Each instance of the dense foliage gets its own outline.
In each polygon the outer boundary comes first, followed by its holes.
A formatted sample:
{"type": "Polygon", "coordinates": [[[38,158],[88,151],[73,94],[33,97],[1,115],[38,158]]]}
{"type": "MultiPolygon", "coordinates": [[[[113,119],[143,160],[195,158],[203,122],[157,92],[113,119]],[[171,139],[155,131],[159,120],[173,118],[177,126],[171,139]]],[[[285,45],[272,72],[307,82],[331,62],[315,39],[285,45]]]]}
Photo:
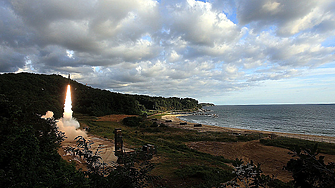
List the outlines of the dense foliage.
{"type": "Polygon", "coordinates": [[[99,150],[92,151],[90,146],[92,141],[88,140],[81,136],[79,136],[75,139],[78,145],[74,148],[69,146],[68,150],[73,152],[77,156],[83,159],[87,164],[88,171],[84,172],[90,187],[95,187],[102,188],[106,187],[111,188],[134,188],[147,187],[147,183],[157,178],[148,174],[155,166],[150,162],[149,158],[137,158],[137,156],[131,155],[123,155],[117,156],[124,162],[121,164],[115,163],[109,164],[105,164],[101,159],[99,155],[99,150]]]}
{"type": "Polygon", "coordinates": [[[142,118],[138,117],[126,117],[128,118],[124,118],[122,122],[124,125],[131,127],[136,127],[140,125],[143,121],[142,122],[142,118]]]}
{"type": "Polygon", "coordinates": [[[61,187],[73,185],[78,186],[84,185],[86,181],[84,175],[77,171],[73,165],[69,165],[67,162],[63,161],[57,152],[58,147],[63,138],[63,135],[57,131],[55,121],[42,119],[37,115],[25,108],[20,107],[2,96],[1,95],[0,100],[1,109],[0,114],[0,187],[61,187]]]}
{"type": "Polygon", "coordinates": [[[141,95],[136,95],[132,96],[143,106],[140,107],[144,110],[160,110],[164,111],[169,110],[175,110],[194,109],[202,107],[199,105],[197,100],[190,98],[182,98],[172,97],[168,98],[158,97],[153,97],[141,95]]]}
{"type": "Polygon", "coordinates": [[[307,188],[329,188],[334,187],[335,183],[335,163],[332,162],[325,165],[324,156],[317,157],[319,153],[318,149],[316,144],[313,148],[295,148],[293,158],[287,164],[285,168],[293,173],[294,182],[296,187],[307,188]]]}
{"type": "Polygon", "coordinates": [[[10,74],[0,74],[0,94],[4,95],[12,101],[36,113],[43,114],[47,111],[50,110],[54,112],[56,119],[62,116],[66,88],[68,83],[70,83],[72,92],[73,111],[80,113],[97,116],[101,116],[111,114],[140,114],[144,111],[153,110],[171,110],[194,109],[198,108],[198,101],[194,99],[188,98],[183,99],[174,97],[173,98],[153,97],[141,95],[130,95],[112,92],[106,90],[96,89],[65,78],[59,75],[47,75],[26,73],[10,74]]]}
{"type": "Polygon", "coordinates": [[[105,167],[99,161],[100,157],[95,153],[93,153],[84,138],[79,139],[80,144],[77,145],[84,149],[76,151],[87,161],[89,170],[85,172],[76,170],[74,164],[70,164],[63,160],[57,151],[63,138],[63,134],[59,132],[53,119],[44,119],[28,110],[17,105],[1,95],[0,100],[1,109],[0,107],[0,187],[115,187],[119,188],[144,187],[149,179],[153,177],[146,175],[153,169],[153,165],[148,161],[141,162],[136,169],[134,165],[137,161],[132,160],[132,163],[128,163],[123,165],[116,165],[112,167],[105,167]]]}
{"type": "Polygon", "coordinates": [[[245,164],[241,159],[236,158],[236,159],[233,163],[234,168],[236,169],[232,172],[235,176],[232,180],[225,183],[221,185],[221,188],[226,187],[238,187],[259,188],[292,188],[293,186],[291,182],[287,183],[285,183],[268,175],[264,175],[262,170],[261,169],[260,164],[254,164],[252,160],[249,162],[245,164]]]}
{"type": "Polygon", "coordinates": [[[222,182],[226,182],[230,180],[234,177],[229,171],[218,168],[208,166],[204,165],[194,165],[188,166],[190,165],[185,165],[175,171],[175,174],[179,177],[186,179],[187,178],[195,180],[193,181],[197,181],[201,180],[202,181],[198,183],[197,187],[219,187],[222,182]]]}
{"type": "MultiPolygon", "coordinates": [[[[305,140],[294,138],[283,137],[279,137],[275,139],[261,139],[260,142],[265,145],[272,146],[280,147],[285,148],[291,150],[296,150],[296,148],[313,148],[313,147],[315,144],[315,142],[307,140],[305,140]]],[[[322,153],[326,154],[335,155],[335,145],[331,143],[322,142],[318,142],[318,150],[322,153]]]]}

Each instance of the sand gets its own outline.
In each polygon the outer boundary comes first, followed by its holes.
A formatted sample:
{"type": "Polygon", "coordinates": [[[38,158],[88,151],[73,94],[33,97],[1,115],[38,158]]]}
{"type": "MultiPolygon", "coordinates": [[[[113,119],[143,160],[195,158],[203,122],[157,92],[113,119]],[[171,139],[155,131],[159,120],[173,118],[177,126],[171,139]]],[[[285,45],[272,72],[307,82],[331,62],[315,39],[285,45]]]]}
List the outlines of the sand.
{"type": "MultiPolygon", "coordinates": [[[[242,142],[220,142],[210,141],[190,142],[186,143],[187,146],[198,151],[211,154],[211,155],[222,156],[227,159],[235,160],[237,158],[241,159],[245,162],[253,161],[256,164],[260,164],[264,175],[274,176],[274,177],[284,182],[288,182],[293,180],[291,173],[283,169],[283,168],[292,157],[291,151],[287,149],[271,146],[262,145],[259,140],[252,140],[254,141],[242,142]]],[[[241,129],[221,127],[208,125],[202,125],[202,127],[194,127],[194,123],[185,122],[188,124],[186,125],[180,125],[181,122],[186,123],[177,117],[181,115],[164,115],[159,123],[164,123],[172,127],[184,129],[195,130],[202,132],[229,132],[237,134],[243,134],[258,133],[267,134],[271,136],[280,136],[296,138],[309,140],[335,143],[335,138],[309,135],[304,135],[285,133],[241,129]],[[172,122],[165,122],[170,121],[172,122]]],[[[325,157],[325,162],[327,163],[335,161],[335,155],[319,154],[325,157]]]]}
{"type": "Polygon", "coordinates": [[[295,138],[314,141],[331,143],[335,143],[335,137],[320,136],[314,135],[306,135],[300,134],[284,133],[276,132],[264,131],[252,130],[233,128],[221,127],[209,125],[202,125],[202,127],[194,127],[194,123],[183,121],[178,118],[178,116],[185,116],[183,115],[178,114],[176,115],[168,115],[162,116],[162,122],[168,125],[169,126],[183,129],[196,130],[200,132],[209,132],[207,131],[216,132],[230,132],[240,134],[242,134],[259,133],[286,137],[295,138]],[[185,122],[188,124],[186,125],[180,125],[181,122],[185,122]],[[171,120],[173,122],[166,122],[167,120],[171,120]]]}
{"type": "MultiPolygon", "coordinates": [[[[190,142],[184,144],[191,148],[206,153],[219,156],[223,156],[228,159],[233,159],[238,158],[242,159],[246,162],[252,160],[256,163],[260,163],[263,171],[265,175],[273,175],[277,178],[285,182],[291,181],[292,177],[290,173],[282,169],[292,157],[289,150],[271,146],[265,146],[259,142],[259,139],[247,142],[216,142],[212,141],[190,142]]],[[[335,143],[335,138],[330,137],[314,136],[293,134],[262,131],[247,130],[243,129],[229,128],[206,125],[202,125],[202,127],[194,127],[194,123],[187,122],[187,125],[180,125],[180,123],[185,121],[178,119],[178,115],[164,115],[161,120],[157,120],[158,123],[163,123],[169,126],[184,129],[196,130],[200,132],[212,131],[219,132],[229,132],[239,134],[261,133],[265,134],[282,136],[313,140],[330,142],[335,143]],[[172,122],[165,122],[170,121],[172,122]]],[[[92,146],[92,150],[96,150],[98,147],[101,152],[102,159],[104,162],[111,163],[115,162],[117,158],[114,154],[114,144],[113,140],[109,140],[104,138],[100,138],[91,134],[89,139],[93,140],[95,144],[92,146]]],[[[59,149],[59,152],[64,159],[70,161],[75,160],[77,163],[77,168],[81,168],[87,171],[85,162],[72,156],[66,155],[64,151],[65,147],[70,145],[74,146],[76,143],[62,143],[63,147],[59,149]]],[[[104,121],[119,122],[126,117],[130,117],[127,115],[109,115],[107,116],[99,117],[97,121],[104,121]]],[[[335,161],[335,155],[327,155],[321,154],[326,157],[325,162],[335,161]]]]}

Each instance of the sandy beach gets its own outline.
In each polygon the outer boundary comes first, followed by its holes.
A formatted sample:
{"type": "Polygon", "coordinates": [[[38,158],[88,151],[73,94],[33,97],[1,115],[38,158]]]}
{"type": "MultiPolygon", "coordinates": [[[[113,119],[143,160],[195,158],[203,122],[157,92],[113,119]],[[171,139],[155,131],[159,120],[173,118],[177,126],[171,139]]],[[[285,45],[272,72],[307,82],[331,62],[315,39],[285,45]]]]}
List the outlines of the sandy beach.
{"type": "Polygon", "coordinates": [[[192,130],[196,130],[200,132],[205,132],[209,131],[214,132],[230,132],[238,134],[245,134],[256,133],[273,135],[278,136],[279,136],[302,139],[307,140],[320,142],[335,143],[335,137],[320,136],[314,135],[307,135],[299,134],[285,133],[275,132],[265,131],[251,130],[245,129],[231,128],[223,127],[208,125],[203,125],[203,123],[201,127],[195,127],[193,126],[197,123],[192,123],[180,120],[177,116],[185,116],[185,114],[177,114],[173,115],[166,115],[162,116],[162,120],[161,121],[169,126],[179,128],[192,130]],[[180,123],[188,123],[185,125],[180,125],[180,123]]]}

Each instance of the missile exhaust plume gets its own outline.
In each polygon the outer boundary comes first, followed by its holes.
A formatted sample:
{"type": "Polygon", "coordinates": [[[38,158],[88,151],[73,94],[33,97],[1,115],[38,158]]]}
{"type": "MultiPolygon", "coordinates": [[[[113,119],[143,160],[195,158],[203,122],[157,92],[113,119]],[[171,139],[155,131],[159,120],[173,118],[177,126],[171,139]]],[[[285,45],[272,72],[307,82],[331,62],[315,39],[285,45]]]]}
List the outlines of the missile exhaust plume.
{"type": "Polygon", "coordinates": [[[69,84],[67,87],[66,97],[65,100],[64,109],[63,118],[67,120],[71,119],[72,117],[72,112],[73,114],[72,107],[71,91],[71,88],[69,84]]]}
{"type": "MultiPolygon", "coordinates": [[[[85,131],[78,129],[80,126],[79,122],[74,118],[72,116],[73,111],[72,110],[71,88],[68,84],[67,89],[66,96],[64,106],[64,110],[63,117],[58,120],[56,124],[57,124],[59,131],[65,132],[65,138],[66,136],[65,142],[70,141],[68,142],[74,141],[74,137],[80,136],[87,137],[87,135],[85,131]]],[[[53,117],[53,112],[49,111],[41,118],[49,118],[53,117]]]]}

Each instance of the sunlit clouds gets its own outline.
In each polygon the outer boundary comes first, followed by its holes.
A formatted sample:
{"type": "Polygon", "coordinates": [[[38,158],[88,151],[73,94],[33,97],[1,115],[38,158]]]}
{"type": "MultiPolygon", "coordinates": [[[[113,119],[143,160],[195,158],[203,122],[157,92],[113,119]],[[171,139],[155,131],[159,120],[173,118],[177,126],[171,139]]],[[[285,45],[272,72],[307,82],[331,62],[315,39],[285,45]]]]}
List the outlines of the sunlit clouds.
{"type": "Polygon", "coordinates": [[[335,76],[327,74],[328,70],[334,69],[335,34],[335,2],[330,0],[315,1],[253,0],[248,1],[218,0],[201,1],[191,0],[126,0],[122,1],[110,0],[69,0],[65,1],[51,0],[42,3],[36,0],[21,1],[17,0],[5,0],[0,3],[0,72],[30,72],[50,74],[72,75],[74,80],[92,86],[117,92],[170,97],[193,97],[202,102],[214,102],[218,104],[300,103],[327,103],[334,102],[335,90],[335,76]],[[291,89],[292,86],[303,88],[305,95],[298,94],[291,89]],[[326,84],[322,80],[327,80],[327,89],[320,90],[317,84],[326,84]],[[279,89],[285,97],[277,97],[279,89]],[[310,76],[318,77],[311,82],[310,76]],[[292,83],[287,86],[277,83],[292,83]],[[267,93],[260,94],[260,90],[267,93]]]}

